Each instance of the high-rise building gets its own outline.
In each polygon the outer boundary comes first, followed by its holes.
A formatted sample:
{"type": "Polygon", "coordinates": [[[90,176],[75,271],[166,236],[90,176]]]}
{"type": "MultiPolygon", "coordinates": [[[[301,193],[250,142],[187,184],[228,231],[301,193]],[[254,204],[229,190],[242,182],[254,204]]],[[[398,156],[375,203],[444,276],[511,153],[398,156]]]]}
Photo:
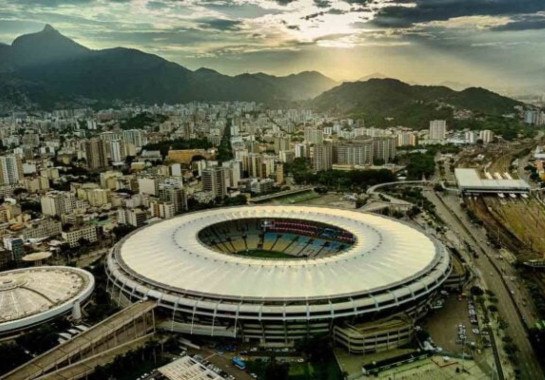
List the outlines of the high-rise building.
{"type": "Polygon", "coordinates": [[[238,183],[242,177],[242,162],[235,160],[229,160],[231,161],[226,161],[222,163],[223,167],[227,168],[226,173],[226,177],[227,187],[233,188],[238,186],[238,183]]]}
{"type": "Polygon", "coordinates": [[[207,168],[202,171],[202,180],[203,190],[212,193],[216,197],[223,197],[227,195],[227,187],[225,175],[226,168],[217,166],[207,168]]]}
{"type": "Polygon", "coordinates": [[[479,139],[481,139],[486,145],[486,143],[490,143],[494,138],[494,134],[493,131],[489,130],[481,130],[479,134],[479,139]]]}
{"type": "Polygon", "coordinates": [[[397,135],[397,146],[413,146],[417,145],[417,137],[416,133],[412,132],[405,131],[403,132],[399,132],[397,135]]]}
{"type": "Polygon", "coordinates": [[[437,141],[441,141],[445,140],[447,127],[446,126],[446,120],[431,120],[429,126],[429,139],[432,140],[437,141]]]}
{"type": "Polygon", "coordinates": [[[24,178],[23,169],[21,160],[19,156],[15,155],[10,155],[8,156],[0,156],[0,185],[6,185],[15,184],[19,182],[24,178]]]}
{"type": "Polygon", "coordinates": [[[276,182],[279,186],[280,185],[284,184],[285,180],[284,173],[284,166],[282,162],[277,162],[276,165],[276,174],[275,172],[276,182]]]}
{"type": "Polygon", "coordinates": [[[476,142],[478,138],[478,134],[474,131],[466,131],[464,134],[465,143],[472,144],[476,143],[476,142]]]}
{"type": "Polygon", "coordinates": [[[333,148],[331,144],[328,143],[324,144],[314,145],[312,161],[314,171],[319,171],[328,170],[332,168],[333,160],[333,148]]]}
{"type": "Polygon", "coordinates": [[[396,147],[397,139],[394,137],[378,137],[373,139],[373,162],[380,159],[383,163],[387,163],[394,159],[396,155],[396,147]]]}
{"type": "Polygon", "coordinates": [[[288,136],[276,136],[274,139],[274,150],[277,154],[281,151],[285,151],[290,149],[290,137],[288,136]]]}
{"type": "Polygon", "coordinates": [[[42,213],[45,215],[55,215],[60,216],[64,214],[69,214],[77,207],[77,203],[76,196],[69,192],[65,192],[53,191],[46,194],[40,198],[42,213]]]}
{"type": "Polygon", "coordinates": [[[248,176],[258,178],[262,177],[262,164],[263,158],[261,154],[257,153],[250,153],[247,158],[247,166],[248,176]]]}
{"type": "Polygon", "coordinates": [[[105,142],[103,140],[96,138],[92,138],[85,141],[84,144],[84,149],[87,162],[87,167],[91,170],[95,170],[104,168],[108,166],[106,150],[105,142]]]}
{"type": "Polygon", "coordinates": [[[161,201],[172,203],[174,207],[174,212],[178,214],[188,209],[187,201],[187,197],[182,185],[181,181],[171,181],[167,180],[159,185],[158,194],[161,201]]]}
{"type": "Polygon", "coordinates": [[[310,156],[309,151],[309,145],[304,143],[298,143],[294,145],[294,148],[295,158],[308,157],[310,156]]]}
{"type": "Polygon", "coordinates": [[[160,201],[155,201],[155,200],[150,202],[150,210],[152,217],[156,217],[164,219],[168,219],[174,217],[176,213],[174,204],[170,202],[160,201]]]}
{"type": "Polygon", "coordinates": [[[110,144],[110,157],[113,164],[120,163],[124,162],[126,156],[123,142],[121,140],[117,140],[115,141],[111,141],[110,144]]]}
{"type": "Polygon", "coordinates": [[[335,163],[343,165],[365,165],[372,164],[373,156],[373,139],[369,138],[362,139],[356,139],[350,143],[342,143],[334,146],[335,163]]]}
{"type": "Polygon", "coordinates": [[[144,135],[142,131],[137,129],[131,129],[129,130],[125,130],[122,132],[122,136],[123,140],[127,143],[132,144],[139,148],[146,144],[146,140],[144,135]]]}
{"type": "Polygon", "coordinates": [[[322,144],[323,142],[323,131],[319,129],[311,127],[307,127],[304,131],[304,136],[305,142],[306,142],[310,144],[322,144]]]}
{"type": "Polygon", "coordinates": [[[156,179],[154,178],[139,178],[137,179],[138,183],[139,193],[142,194],[146,194],[156,196],[158,191],[158,183],[156,179]]]}
{"type": "Polygon", "coordinates": [[[144,225],[147,219],[146,212],[138,208],[134,209],[128,209],[120,208],[118,211],[118,223],[131,225],[135,227],[140,227],[144,225]]]}
{"type": "Polygon", "coordinates": [[[290,150],[286,151],[280,151],[279,154],[279,158],[281,162],[285,163],[289,163],[293,162],[294,158],[295,158],[295,154],[293,150],[290,150]]]}
{"type": "Polygon", "coordinates": [[[24,243],[23,239],[19,238],[10,238],[9,245],[9,249],[12,253],[12,255],[11,259],[17,263],[21,262],[21,258],[25,255],[24,243]]]}

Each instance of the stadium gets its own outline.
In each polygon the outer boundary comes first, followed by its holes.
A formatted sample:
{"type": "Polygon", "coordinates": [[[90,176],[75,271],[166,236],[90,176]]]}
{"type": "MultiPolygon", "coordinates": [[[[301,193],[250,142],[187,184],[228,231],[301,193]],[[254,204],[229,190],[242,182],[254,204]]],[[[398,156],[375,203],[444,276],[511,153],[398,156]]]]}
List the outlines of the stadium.
{"type": "Polygon", "coordinates": [[[10,334],[45,322],[70,312],[75,308],[79,311],[80,305],[89,298],[94,289],[94,277],[89,272],[76,268],[60,266],[45,266],[13,270],[0,273],[0,334],[10,334]]]}
{"type": "Polygon", "coordinates": [[[245,341],[290,342],[312,335],[334,333],[335,339],[353,351],[368,351],[380,345],[396,346],[410,337],[415,321],[426,313],[432,300],[452,270],[449,253],[439,242],[407,224],[381,216],[354,211],[310,206],[243,206],[208,210],[187,214],[142,228],[125,237],[112,249],[107,262],[108,288],[113,300],[123,305],[143,299],[156,299],[164,319],[161,328],[196,335],[239,338],[245,341]],[[369,322],[390,320],[386,340],[377,329],[369,329],[369,322]],[[373,338],[364,338],[372,330],[373,338]]]}

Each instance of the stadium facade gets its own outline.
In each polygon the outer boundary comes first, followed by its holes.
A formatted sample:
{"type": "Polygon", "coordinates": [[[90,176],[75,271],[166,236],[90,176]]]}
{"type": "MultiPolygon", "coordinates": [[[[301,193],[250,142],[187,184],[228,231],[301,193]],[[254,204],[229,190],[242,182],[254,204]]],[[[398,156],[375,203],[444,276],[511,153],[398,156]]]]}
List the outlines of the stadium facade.
{"type": "Polygon", "coordinates": [[[450,255],[443,245],[421,231],[399,221],[376,215],[347,210],[305,206],[243,206],[190,213],[145,227],[127,236],[112,249],[107,261],[108,289],[113,299],[122,305],[144,299],[156,299],[164,321],[160,326],[169,330],[198,335],[239,338],[246,341],[289,342],[312,335],[335,334],[340,344],[352,346],[352,351],[374,351],[381,345],[388,347],[403,344],[412,333],[414,322],[428,311],[430,303],[451,272],[450,255]],[[370,337],[368,326],[356,334],[358,323],[367,326],[374,321],[388,327],[383,335],[376,330],[370,337]],[[384,323],[393,319],[407,323],[384,323]],[[391,329],[397,325],[398,337],[391,329]]]}

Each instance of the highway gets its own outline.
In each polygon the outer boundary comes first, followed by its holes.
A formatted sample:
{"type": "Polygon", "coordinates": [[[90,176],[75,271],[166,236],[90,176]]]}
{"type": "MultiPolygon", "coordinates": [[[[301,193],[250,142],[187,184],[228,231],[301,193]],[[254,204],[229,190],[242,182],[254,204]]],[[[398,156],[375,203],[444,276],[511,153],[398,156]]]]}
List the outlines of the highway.
{"type": "Polygon", "coordinates": [[[506,285],[498,265],[494,265],[498,253],[484,242],[482,229],[473,226],[464,212],[456,201],[457,197],[448,196],[445,203],[441,201],[436,193],[432,191],[424,191],[425,196],[436,206],[436,211],[450,229],[463,241],[467,242],[476,249],[479,254],[478,258],[469,258],[478,270],[483,287],[494,292],[499,301],[497,305],[501,316],[508,324],[507,332],[513,339],[519,350],[518,356],[519,360],[518,365],[521,371],[521,378],[535,380],[545,379],[544,375],[529,341],[521,316],[508,287],[506,285]]]}

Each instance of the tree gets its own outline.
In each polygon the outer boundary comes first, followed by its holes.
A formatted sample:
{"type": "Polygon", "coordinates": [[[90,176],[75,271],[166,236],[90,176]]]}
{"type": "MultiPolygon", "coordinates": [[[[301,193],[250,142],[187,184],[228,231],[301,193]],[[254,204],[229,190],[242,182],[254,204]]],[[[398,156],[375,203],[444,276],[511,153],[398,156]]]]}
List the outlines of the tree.
{"type": "Polygon", "coordinates": [[[315,336],[313,337],[307,338],[298,341],[296,349],[301,352],[312,362],[316,362],[321,363],[326,361],[331,357],[331,352],[330,343],[327,336],[315,336]]]}
{"type": "Polygon", "coordinates": [[[28,193],[27,189],[23,188],[17,188],[13,190],[13,194],[15,197],[19,197],[20,195],[28,193]]]}
{"type": "Polygon", "coordinates": [[[277,362],[273,357],[267,366],[265,372],[265,380],[284,380],[288,379],[289,371],[289,363],[281,363],[277,362]]]}
{"type": "Polygon", "coordinates": [[[483,289],[478,286],[472,286],[470,289],[471,294],[474,296],[480,296],[484,295],[484,293],[483,289]]]}

